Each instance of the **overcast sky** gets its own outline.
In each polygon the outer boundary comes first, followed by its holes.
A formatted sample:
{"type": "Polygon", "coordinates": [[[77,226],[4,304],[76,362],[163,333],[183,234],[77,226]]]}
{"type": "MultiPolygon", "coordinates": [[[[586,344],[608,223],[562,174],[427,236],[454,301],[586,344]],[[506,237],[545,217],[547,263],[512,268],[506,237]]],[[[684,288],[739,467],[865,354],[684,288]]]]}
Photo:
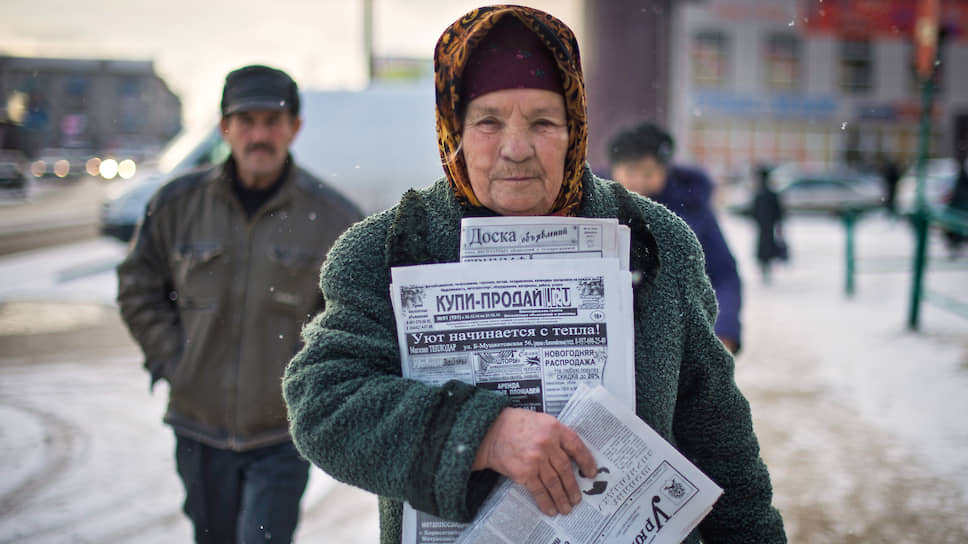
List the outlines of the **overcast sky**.
{"type": "MultiPolygon", "coordinates": [[[[182,99],[186,126],[214,120],[225,74],[238,66],[261,62],[287,70],[303,88],[357,88],[365,84],[365,65],[363,55],[362,0],[236,0],[232,1],[174,0],[135,2],[128,0],[2,0],[4,17],[0,18],[0,54],[23,56],[138,59],[155,61],[156,70],[182,99]]],[[[445,27],[467,11],[487,2],[460,0],[374,0],[374,49],[376,54],[431,57],[434,44],[445,27]]],[[[533,0],[514,2],[547,10],[571,26],[581,38],[581,0],[533,0]]]]}

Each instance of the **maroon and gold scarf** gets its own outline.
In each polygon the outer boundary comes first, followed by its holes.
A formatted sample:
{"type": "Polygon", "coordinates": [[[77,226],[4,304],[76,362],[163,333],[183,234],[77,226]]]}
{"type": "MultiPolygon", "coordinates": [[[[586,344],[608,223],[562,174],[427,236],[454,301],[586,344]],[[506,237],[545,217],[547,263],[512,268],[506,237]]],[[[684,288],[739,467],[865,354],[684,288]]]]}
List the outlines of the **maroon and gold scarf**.
{"type": "Polygon", "coordinates": [[[572,31],[561,21],[547,13],[528,7],[508,5],[481,7],[471,11],[449,26],[440,37],[435,48],[436,124],[438,143],[445,172],[461,204],[482,207],[472,189],[461,149],[462,120],[459,116],[461,104],[461,76],[473,50],[502,17],[513,16],[534,32],[549,49],[556,61],[562,78],[569,136],[569,145],[565,160],[563,185],[548,215],[570,216],[575,214],[582,197],[582,175],[586,158],[587,132],[585,90],[577,41],[572,31]]]}

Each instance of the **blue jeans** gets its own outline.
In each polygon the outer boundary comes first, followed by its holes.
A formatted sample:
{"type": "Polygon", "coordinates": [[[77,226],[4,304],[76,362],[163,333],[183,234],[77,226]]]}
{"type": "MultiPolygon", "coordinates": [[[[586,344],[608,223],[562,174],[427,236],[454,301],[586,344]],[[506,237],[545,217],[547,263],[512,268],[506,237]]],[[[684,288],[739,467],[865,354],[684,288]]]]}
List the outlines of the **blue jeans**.
{"type": "Polygon", "coordinates": [[[310,465],[298,452],[291,442],[244,452],[218,449],[176,434],[176,465],[186,491],[184,511],[193,522],[196,542],[200,544],[250,544],[258,542],[291,542],[298,522],[300,500],[308,482],[310,465]]]}

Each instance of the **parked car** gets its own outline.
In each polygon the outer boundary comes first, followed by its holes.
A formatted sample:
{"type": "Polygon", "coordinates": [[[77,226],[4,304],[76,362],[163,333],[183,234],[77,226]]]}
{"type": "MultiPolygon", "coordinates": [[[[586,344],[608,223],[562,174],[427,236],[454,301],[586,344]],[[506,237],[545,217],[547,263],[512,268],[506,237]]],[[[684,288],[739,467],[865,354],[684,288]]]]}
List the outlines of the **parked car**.
{"type": "Polygon", "coordinates": [[[138,223],[144,214],[148,201],[163,184],[180,174],[225,159],[229,153],[228,146],[222,140],[217,129],[206,126],[202,129],[184,132],[174,138],[159,155],[153,169],[143,169],[130,180],[117,179],[105,188],[106,197],[101,209],[100,230],[102,234],[114,237],[126,242],[130,240],[138,223]]]}
{"type": "MultiPolygon", "coordinates": [[[[787,211],[793,213],[841,213],[848,209],[869,209],[883,206],[885,193],[881,177],[877,174],[844,165],[827,166],[811,164],[784,163],[771,168],[769,174],[772,186],[787,211]]],[[[740,197],[741,201],[728,206],[729,210],[735,213],[748,214],[757,182],[750,182],[748,190],[740,197]]]]}
{"type": "MultiPolygon", "coordinates": [[[[957,176],[957,165],[954,158],[928,158],[925,165],[925,184],[924,188],[925,200],[928,205],[937,207],[946,205],[952,197],[957,176]]],[[[902,213],[914,211],[916,202],[917,180],[917,163],[915,162],[906,171],[898,183],[896,198],[898,211],[902,213]]]]}
{"type": "Polygon", "coordinates": [[[26,194],[29,187],[28,170],[27,164],[29,147],[22,128],[17,124],[7,121],[0,117],[0,189],[26,194]]]}
{"type": "MultiPolygon", "coordinates": [[[[367,214],[391,207],[408,188],[428,185],[443,175],[435,128],[435,98],[432,84],[424,82],[420,84],[390,84],[374,85],[360,91],[304,91],[301,95],[303,124],[290,149],[295,161],[354,201],[367,214]]],[[[151,197],[163,183],[194,168],[224,160],[229,152],[216,123],[199,131],[176,138],[159,157],[157,169],[151,172],[139,171],[135,178],[110,187],[102,211],[101,232],[125,241],[129,240],[151,197]]]]}
{"type": "Polygon", "coordinates": [[[20,192],[26,192],[28,185],[28,178],[24,171],[26,163],[26,159],[21,151],[9,149],[0,149],[0,189],[9,190],[20,192]]]}

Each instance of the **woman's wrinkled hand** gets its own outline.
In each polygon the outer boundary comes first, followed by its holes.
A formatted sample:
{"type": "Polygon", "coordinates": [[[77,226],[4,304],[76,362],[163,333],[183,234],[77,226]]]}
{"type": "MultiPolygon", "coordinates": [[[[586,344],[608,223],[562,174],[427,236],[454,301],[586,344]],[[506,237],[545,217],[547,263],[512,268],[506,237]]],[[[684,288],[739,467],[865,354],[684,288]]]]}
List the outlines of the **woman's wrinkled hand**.
{"type": "Polygon", "coordinates": [[[491,469],[526,487],[531,493],[542,512],[550,516],[569,513],[581,500],[581,492],[572,469],[572,459],[578,466],[582,475],[595,475],[597,467],[594,458],[576,433],[553,416],[519,408],[505,408],[500,413],[486,434],[476,455],[472,470],[491,469]]]}

